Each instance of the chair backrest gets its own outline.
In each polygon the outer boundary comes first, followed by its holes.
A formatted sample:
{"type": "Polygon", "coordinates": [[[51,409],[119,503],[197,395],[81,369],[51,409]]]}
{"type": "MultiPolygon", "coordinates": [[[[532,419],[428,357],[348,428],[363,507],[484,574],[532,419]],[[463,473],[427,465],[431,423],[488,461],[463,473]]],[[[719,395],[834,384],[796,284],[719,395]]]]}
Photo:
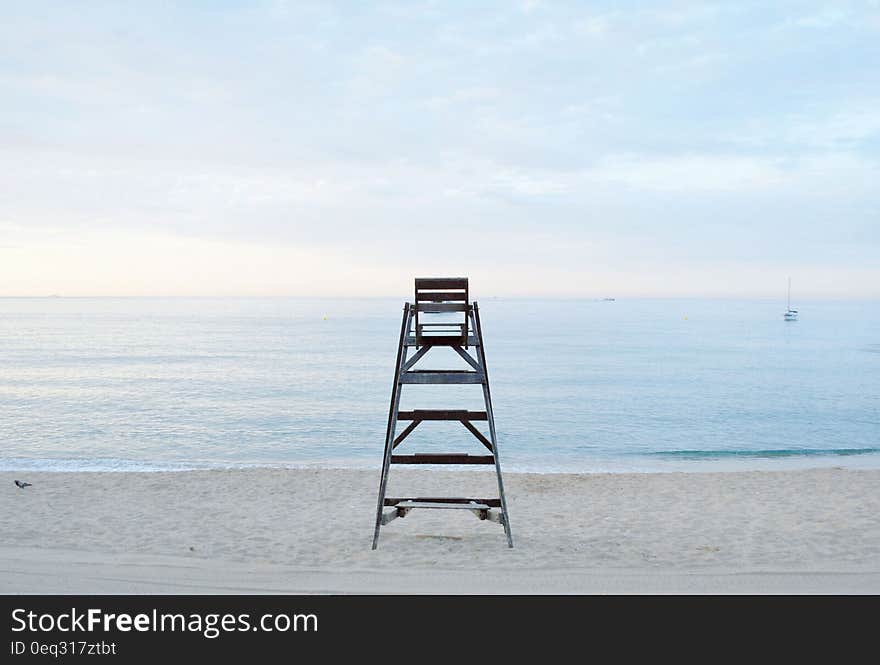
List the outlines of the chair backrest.
{"type": "Polygon", "coordinates": [[[424,343],[451,343],[466,344],[468,335],[468,317],[469,301],[468,278],[464,277],[455,278],[415,278],[415,322],[416,344],[420,346],[424,343]],[[419,314],[450,314],[442,320],[426,322],[420,320],[419,314]]]}

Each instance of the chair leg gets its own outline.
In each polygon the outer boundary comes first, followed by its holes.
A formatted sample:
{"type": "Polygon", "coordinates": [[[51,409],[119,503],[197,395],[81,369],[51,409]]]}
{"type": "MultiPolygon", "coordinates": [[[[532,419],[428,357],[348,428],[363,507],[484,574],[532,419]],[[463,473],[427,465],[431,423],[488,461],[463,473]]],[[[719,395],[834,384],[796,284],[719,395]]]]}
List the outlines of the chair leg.
{"type": "Polygon", "coordinates": [[[404,364],[406,360],[407,348],[405,344],[410,322],[411,310],[409,303],[405,304],[402,320],[398,351],[387,426],[382,471],[379,488],[376,516],[372,546],[373,550],[377,549],[388,478],[399,407],[402,386],[400,382],[400,375],[404,364]]]}

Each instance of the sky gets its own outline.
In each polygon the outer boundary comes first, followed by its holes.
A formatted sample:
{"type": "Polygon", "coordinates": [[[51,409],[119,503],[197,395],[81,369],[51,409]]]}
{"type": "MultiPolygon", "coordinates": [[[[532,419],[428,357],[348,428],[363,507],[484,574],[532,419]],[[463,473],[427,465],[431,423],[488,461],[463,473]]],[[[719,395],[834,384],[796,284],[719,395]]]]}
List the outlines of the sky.
{"type": "Polygon", "coordinates": [[[36,2],[0,3],[0,296],[185,295],[321,296],[406,295],[415,276],[467,275],[476,296],[784,298],[788,275],[799,298],[880,298],[880,2],[418,2],[36,2]]]}

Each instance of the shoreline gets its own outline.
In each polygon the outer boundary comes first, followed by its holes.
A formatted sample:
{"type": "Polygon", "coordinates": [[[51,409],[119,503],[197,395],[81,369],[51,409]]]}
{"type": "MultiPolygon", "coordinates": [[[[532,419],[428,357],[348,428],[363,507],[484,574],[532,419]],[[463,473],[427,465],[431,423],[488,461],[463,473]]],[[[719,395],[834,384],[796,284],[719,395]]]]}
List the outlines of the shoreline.
{"type": "MultiPolygon", "coordinates": [[[[502,460],[504,474],[549,475],[703,473],[776,472],[828,469],[880,470],[880,448],[834,451],[772,451],[778,454],[762,455],[742,452],[730,453],[723,451],[713,454],[685,451],[640,455],[593,458],[577,466],[530,464],[524,465],[510,464],[502,460]]],[[[284,470],[295,471],[313,470],[374,472],[378,474],[381,463],[381,456],[370,460],[344,460],[311,462],[186,460],[160,462],[119,458],[40,458],[0,457],[0,473],[174,473],[202,471],[284,470]]],[[[466,473],[479,472],[479,469],[464,467],[460,470],[466,473]]]]}
{"type": "MultiPolygon", "coordinates": [[[[130,472],[30,473],[33,486],[20,491],[12,484],[16,472],[0,472],[0,529],[14,536],[0,547],[0,593],[843,593],[880,593],[880,471],[833,469],[692,473],[504,474],[516,548],[507,549],[500,525],[476,520],[466,511],[418,511],[383,528],[377,552],[370,551],[378,477],[376,470],[246,469],[170,472],[130,472]]],[[[393,469],[389,494],[492,495],[495,474],[393,469]]]]}

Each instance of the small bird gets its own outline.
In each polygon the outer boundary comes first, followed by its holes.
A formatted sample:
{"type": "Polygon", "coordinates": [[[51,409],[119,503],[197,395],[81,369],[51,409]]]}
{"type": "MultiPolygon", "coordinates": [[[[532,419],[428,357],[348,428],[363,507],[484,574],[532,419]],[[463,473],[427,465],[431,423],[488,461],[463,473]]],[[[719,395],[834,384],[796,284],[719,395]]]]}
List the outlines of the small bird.
{"type": "Polygon", "coordinates": [[[32,486],[32,484],[27,482],[23,482],[19,480],[15,480],[14,482],[17,487],[21,489],[31,486],[32,486]]]}

